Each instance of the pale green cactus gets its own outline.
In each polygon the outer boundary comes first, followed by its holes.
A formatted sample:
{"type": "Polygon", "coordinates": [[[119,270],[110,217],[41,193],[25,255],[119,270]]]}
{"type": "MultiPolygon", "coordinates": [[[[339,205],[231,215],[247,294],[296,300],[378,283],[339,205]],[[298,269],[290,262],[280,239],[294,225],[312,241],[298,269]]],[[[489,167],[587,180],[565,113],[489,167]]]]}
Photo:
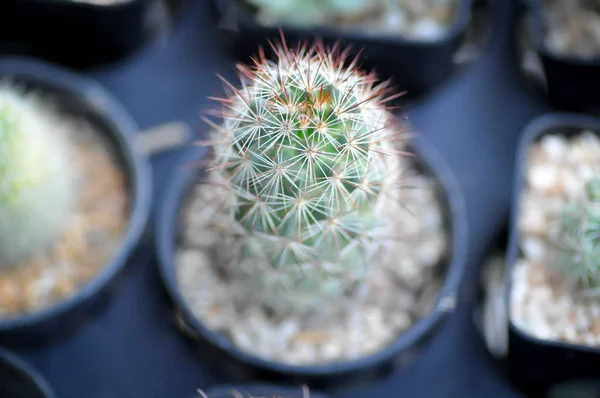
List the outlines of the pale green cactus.
{"type": "Polygon", "coordinates": [[[56,117],[34,96],[20,91],[11,85],[5,83],[0,86],[0,268],[7,268],[23,264],[36,255],[41,253],[53,243],[66,225],[74,200],[74,177],[69,148],[59,133],[64,124],[56,117]]]}
{"type": "Polygon", "coordinates": [[[390,115],[383,104],[394,96],[386,98],[387,82],[377,85],[375,75],[358,72],[354,62],[347,64],[344,53],[316,47],[290,51],[284,46],[278,48],[277,63],[262,59],[252,69],[243,69],[242,87],[225,101],[222,124],[215,127],[211,141],[215,156],[211,170],[219,185],[228,187],[230,218],[234,221],[233,258],[226,267],[232,278],[262,297],[266,305],[274,310],[309,309],[348,295],[366,278],[370,266],[377,266],[374,256],[383,242],[393,240],[393,228],[390,221],[401,169],[398,156],[403,143],[401,129],[390,125],[390,115]]]}
{"type": "Polygon", "coordinates": [[[310,26],[322,24],[333,18],[338,18],[351,17],[368,11],[374,4],[373,0],[246,0],[259,9],[259,19],[264,20],[269,20],[275,22],[283,22],[287,24],[301,26],[310,26]]]}
{"type": "Polygon", "coordinates": [[[575,277],[584,288],[600,289],[600,177],[595,177],[586,183],[585,190],[586,196],[584,201],[580,202],[568,203],[564,206],[561,217],[559,246],[560,250],[558,258],[561,265],[568,274],[575,277]]]}

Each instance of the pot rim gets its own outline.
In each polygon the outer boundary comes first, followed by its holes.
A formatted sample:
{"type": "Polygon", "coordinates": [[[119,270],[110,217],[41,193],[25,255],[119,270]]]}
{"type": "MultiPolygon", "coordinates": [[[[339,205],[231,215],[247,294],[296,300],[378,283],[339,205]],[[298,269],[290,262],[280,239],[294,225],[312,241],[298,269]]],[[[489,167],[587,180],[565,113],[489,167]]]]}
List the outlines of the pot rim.
{"type": "MultiPolygon", "coordinates": [[[[246,383],[220,384],[212,387],[207,390],[207,394],[209,398],[234,398],[231,392],[233,390],[241,392],[244,396],[261,397],[280,397],[290,398],[290,396],[295,396],[300,397],[299,393],[302,391],[302,387],[300,383],[296,386],[284,386],[276,384],[257,382],[252,383],[246,383]]],[[[320,392],[313,391],[313,389],[307,386],[310,393],[309,398],[328,398],[328,396],[320,392]]]]}
{"type": "Polygon", "coordinates": [[[49,382],[39,371],[23,359],[12,352],[0,346],[0,361],[4,361],[18,371],[29,378],[36,386],[39,391],[43,394],[45,398],[56,398],[56,395],[49,382]]]}

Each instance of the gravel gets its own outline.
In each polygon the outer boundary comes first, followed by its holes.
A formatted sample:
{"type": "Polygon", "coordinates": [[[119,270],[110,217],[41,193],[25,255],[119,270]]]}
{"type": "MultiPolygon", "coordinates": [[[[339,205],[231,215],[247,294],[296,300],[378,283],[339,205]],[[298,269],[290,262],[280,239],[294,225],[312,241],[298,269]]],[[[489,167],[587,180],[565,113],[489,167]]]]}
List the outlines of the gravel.
{"type": "Polygon", "coordinates": [[[560,270],[550,266],[553,225],[564,203],[569,200],[583,199],[585,181],[600,172],[600,139],[590,131],[583,131],[571,139],[558,135],[548,135],[531,148],[526,173],[526,183],[520,205],[519,230],[519,245],[522,253],[517,262],[512,276],[514,285],[511,292],[510,315],[514,324],[524,331],[538,338],[551,341],[560,341],[591,346],[600,346],[600,301],[579,288],[560,270]]]}
{"type": "Polygon", "coordinates": [[[590,7],[591,2],[586,0],[545,0],[544,18],[546,27],[545,40],[547,47],[553,52],[558,54],[569,55],[585,58],[592,58],[600,56],[600,7],[597,5],[590,7]]]}
{"type": "Polygon", "coordinates": [[[374,267],[364,290],[342,308],[322,308],[320,312],[304,318],[290,314],[276,320],[260,306],[248,304],[251,299],[232,286],[218,270],[208,251],[220,241],[217,232],[207,227],[209,220],[218,211],[212,198],[216,192],[205,185],[195,187],[190,204],[183,211],[184,223],[183,242],[178,249],[176,259],[176,276],[183,295],[195,316],[211,329],[227,336],[241,349],[263,358],[294,365],[303,365],[351,360],[379,351],[431,311],[443,282],[436,271],[448,251],[448,239],[443,223],[443,210],[434,192],[435,185],[431,179],[416,173],[406,184],[419,188],[404,190],[402,199],[409,210],[403,208],[396,212],[399,231],[412,232],[405,240],[391,244],[384,261],[379,267],[374,267]],[[323,319],[322,314],[332,314],[323,319]]]}

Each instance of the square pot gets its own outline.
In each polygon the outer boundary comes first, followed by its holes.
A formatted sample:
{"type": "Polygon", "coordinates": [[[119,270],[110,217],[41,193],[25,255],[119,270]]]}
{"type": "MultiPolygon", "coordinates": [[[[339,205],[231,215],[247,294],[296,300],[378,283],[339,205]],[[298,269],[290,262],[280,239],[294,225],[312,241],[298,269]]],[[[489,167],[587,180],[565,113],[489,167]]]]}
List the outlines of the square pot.
{"type": "Polygon", "coordinates": [[[506,280],[507,292],[505,305],[509,321],[508,366],[510,377],[517,385],[531,396],[543,396],[552,387],[564,382],[597,378],[600,359],[600,348],[572,344],[567,342],[542,340],[517,327],[514,323],[510,311],[510,303],[513,285],[513,273],[516,262],[520,256],[518,223],[520,211],[520,205],[524,184],[526,166],[530,147],[545,135],[558,133],[567,137],[579,134],[584,128],[600,134],[600,119],[588,116],[569,114],[553,113],[541,116],[529,124],[520,140],[518,152],[511,213],[510,231],[506,267],[506,280]]]}
{"type": "Polygon", "coordinates": [[[546,46],[544,38],[545,22],[543,17],[544,7],[544,0],[528,0],[527,27],[534,49],[541,61],[546,80],[548,97],[552,105],[560,109],[574,111],[597,111],[600,107],[600,57],[589,59],[584,59],[576,56],[557,54],[553,52],[546,46]]]}
{"type": "Polygon", "coordinates": [[[158,36],[168,28],[170,17],[164,0],[124,0],[114,4],[98,4],[69,0],[21,0],[0,6],[0,52],[35,55],[51,61],[77,68],[85,68],[113,62],[131,53],[158,36]]]}
{"type": "MultiPolygon", "coordinates": [[[[398,36],[371,36],[355,31],[340,31],[330,27],[318,27],[307,29],[281,26],[290,46],[295,46],[299,40],[312,40],[317,37],[322,38],[324,43],[330,45],[339,40],[342,47],[352,45],[352,56],[362,50],[361,59],[367,68],[375,68],[381,76],[393,77],[396,84],[412,96],[425,93],[440,85],[454,70],[453,57],[460,47],[471,17],[472,0],[458,0],[457,6],[453,20],[446,33],[441,39],[429,42],[414,41],[398,36]]],[[[256,22],[249,7],[245,7],[242,0],[212,0],[214,14],[223,38],[237,56],[246,61],[261,45],[267,52],[270,48],[268,41],[278,40],[280,36],[279,27],[265,27],[256,22]]]]}

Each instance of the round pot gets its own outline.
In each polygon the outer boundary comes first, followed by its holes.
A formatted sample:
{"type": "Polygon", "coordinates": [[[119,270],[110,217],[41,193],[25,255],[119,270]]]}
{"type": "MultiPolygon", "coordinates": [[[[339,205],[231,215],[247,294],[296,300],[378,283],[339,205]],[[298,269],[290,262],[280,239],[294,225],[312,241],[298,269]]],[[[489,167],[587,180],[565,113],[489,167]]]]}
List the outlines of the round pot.
{"type": "Polygon", "coordinates": [[[57,398],[47,381],[42,375],[23,360],[14,354],[4,349],[0,348],[0,396],[4,398],[57,398]]]}
{"type": "Polygon", "coordinates": [[[179,238],[179,211],[200,171],[188,166],[200,160],[206,152],[202,149],[191,149],[183,158],[183,165],[176,170],[161,206],[155,227],[155,234],[159,271],[169,298],[176,310],[179,327],[192,338],[201,355],[212,368],[223,367],[230,378],[273,380],[277,378],[296,383],[304,383],[313,388],[335,388],[373,379],[389,373],[394,367],[403,366],[412,361],[422,346],[455,308],[460,281],[464,270],[467,253],[467,223],[462,193],[454,176],[439,153],[420,137],[417,147],[419,166],[428,174],[434,176],[441,188],[448,230],[452,240],[446,268],[446,278],[435,306],[429,315],[419,321],[385,348],[374,354],[352,361],[309,366],[294,366],[263,359],[239,349],[225,336],[210,330],[193,315],[178,287],[173,260],[179,238]]]}
{"type": "Polygon", "coordinates": [[[102,269],[100,273],[79,288],[76,294],[45,309],[11,318],[0,319],[0,341],[7,344],[16,345],[34,344],[57,338],[75,329],[90,313],[92,309],[100,308],[100,303],[104,303],[119,281],[129,257],[140,240],[145,229],[151,208],[152,184],[150,168],[146,158],[140,152],[134,141],[138,127],[126,110],[108,91],[95,81],[76,75],[64,69],[30,58],[5,58],[0,60],[0,79],[8,78],[20,85],[51,96],[61,110],[85,119],[100,131],[114,147],[117,159],[126,177],[129,190],[129,214],[128,224],[120,245],[102,269]]]}

